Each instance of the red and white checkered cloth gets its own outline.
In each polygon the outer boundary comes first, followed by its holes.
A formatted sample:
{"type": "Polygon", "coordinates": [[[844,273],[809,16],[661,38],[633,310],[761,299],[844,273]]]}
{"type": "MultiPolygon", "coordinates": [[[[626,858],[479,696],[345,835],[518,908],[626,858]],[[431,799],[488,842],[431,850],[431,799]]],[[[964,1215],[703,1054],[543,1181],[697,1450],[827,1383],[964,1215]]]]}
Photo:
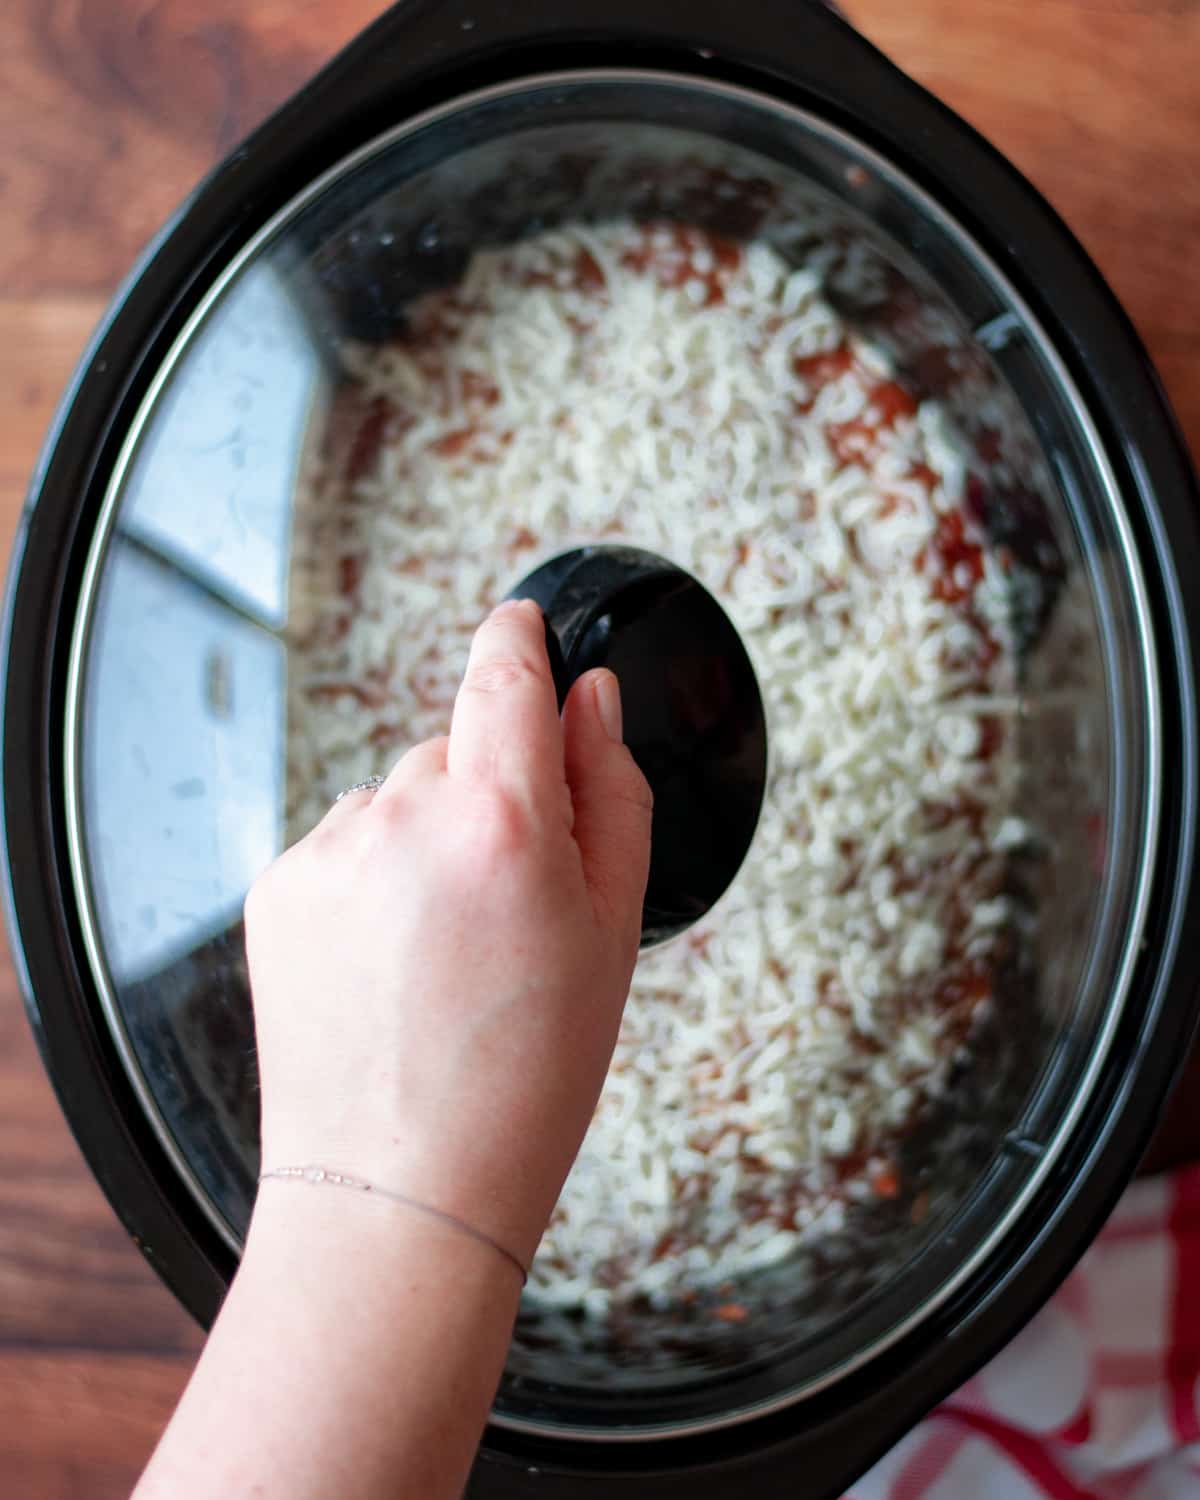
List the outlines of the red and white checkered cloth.
{"type": "Polygon", "coordinates": [[[1200,1165],[1169,1176],[1137,1182],[1127,1191],[1105,1230],[1051,1302],[988,1366],[903,1440],[853,1488],[847,1500],[1200,1500],[1200,1165]]]}

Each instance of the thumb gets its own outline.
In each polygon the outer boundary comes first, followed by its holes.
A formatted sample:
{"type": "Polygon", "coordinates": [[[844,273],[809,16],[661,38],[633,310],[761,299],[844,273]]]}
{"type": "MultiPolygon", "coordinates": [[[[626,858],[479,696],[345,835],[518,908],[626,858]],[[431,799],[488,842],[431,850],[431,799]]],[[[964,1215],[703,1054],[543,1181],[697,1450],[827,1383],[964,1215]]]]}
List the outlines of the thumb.
{"type": "Polygon", "coordinates": [[[634,947],[640,931],[642,905],[649,868],[652,797],[649,785],[623,741],[619,687],[615,675],[605,668],[587,672],[572,685],[564,707],[565,772],[574,808],[574,835],[583,860],[585,878],[598,919],[615,934],[629,937],[634,947]]]}

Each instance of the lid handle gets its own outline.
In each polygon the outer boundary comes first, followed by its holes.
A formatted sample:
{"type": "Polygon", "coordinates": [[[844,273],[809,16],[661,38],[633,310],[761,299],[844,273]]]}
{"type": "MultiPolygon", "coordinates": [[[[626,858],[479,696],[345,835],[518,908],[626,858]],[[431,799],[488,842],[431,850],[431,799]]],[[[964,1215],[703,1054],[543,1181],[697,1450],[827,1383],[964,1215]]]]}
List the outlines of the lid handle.
{"type": "Polygon", "coordinates": [[[595,545],[560,554],[531,572],[508,596],[534,599],[543,610],[549,656],[560,709],[573,682],[586,671],[604,665],[616,672],[621,688],[626,743],[654,793],[651,866],[643,912],[642,946],[676,935],[704,915],[726,889],[744,859],[758,821],[767,776],[765,716],[753,668],[738,633],[716,600],[694,577],[658,555],[625,545],[595,545]]]}

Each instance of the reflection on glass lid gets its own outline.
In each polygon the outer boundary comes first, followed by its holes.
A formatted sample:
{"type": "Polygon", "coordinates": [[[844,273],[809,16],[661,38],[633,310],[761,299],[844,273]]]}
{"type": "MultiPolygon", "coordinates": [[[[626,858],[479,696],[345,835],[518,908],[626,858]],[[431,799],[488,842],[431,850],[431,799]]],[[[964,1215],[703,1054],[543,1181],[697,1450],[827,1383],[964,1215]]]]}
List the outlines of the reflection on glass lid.
{"type": "Polygon", "coordinates": [[[499,1412],[520,1425],[545,1381],[556,1385],[556,1421],[588,1428],[595,1399],[640,1401],[628,1421],[687,1426],[811,1390],[920,1315],[1015,1217],[1104,1050],[1151,843],[1154,704],[1137,581],[1101,452],[1065,377],[1012,292],[919,192],[825,126],[732,91],[629,79],[505,90],[363,154],[280,220],[187,333],[152,396],[118,477],[79,639],[78,851],[99,976],[144,1100],[206,1205],[235,1240],[247,1223],[256,1166],[257,1092],[239,913],[246,886],[281,846],[310,828],[342,787],[387,767],[408,744],[443,730],[471,631],[482,614],[542,563],[573,548],[633,544],[686,570],[718,602],[751,662],[767,719],[767,788],[747,857],[718,904],[640,962],[618,1051],[594,1127],[537,1258],[499,1412]],[[686,1405],[717,1369],[729,1388],[686,1405]]]}

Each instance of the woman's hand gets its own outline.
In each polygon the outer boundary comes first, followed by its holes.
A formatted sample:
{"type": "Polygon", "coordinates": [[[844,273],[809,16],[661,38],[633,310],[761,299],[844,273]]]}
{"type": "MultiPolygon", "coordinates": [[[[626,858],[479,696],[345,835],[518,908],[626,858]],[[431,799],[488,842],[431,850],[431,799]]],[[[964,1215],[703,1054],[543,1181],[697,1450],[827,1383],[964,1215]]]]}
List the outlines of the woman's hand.
{"type": "MultiPolygon", "coordinates": [[[[319,1164],[442,1209],[528,1263],[590,1119],[609,1062],[637,948],[649,852],[650,792],[622,741],[616,678],[592,672],[574,685],[560,723],[537,607],[508,605],[478,632],[448,739],[419,746],[403,758],[380,791],[350,794],[256,883],[247,904],[247,941],[259,1044],[264,1168],[319,1164]]],[[[378,1500],[401,1493],[442,1500],[460,1495],[505,1357],[520,1286],[513,1267],[492,1248],[433,1217],[367,1194],[275,1183],[259,1197],[240,1267],[189,1387],[137,1490],[137,1500],[199,1500],[252,1493],[266,1500],[378,1500]]]]}
{"type": "Polygon", "coordinates": [[[315,1163],[411,1196],[468,1222],[528,1264],[586,1130],[610,1060],[637,950],[648,865],[651,798],[645,781],[621,739],[620,694],[611,672],[591,672],[574,684],[560,722],[537,606],[503,604],[477,633],[448,738],[420,745],[404,756],[378,792],[353,792],[255,884],[246,906],[247,944],[258,1036],[264,1169],[315,1163]]]}

